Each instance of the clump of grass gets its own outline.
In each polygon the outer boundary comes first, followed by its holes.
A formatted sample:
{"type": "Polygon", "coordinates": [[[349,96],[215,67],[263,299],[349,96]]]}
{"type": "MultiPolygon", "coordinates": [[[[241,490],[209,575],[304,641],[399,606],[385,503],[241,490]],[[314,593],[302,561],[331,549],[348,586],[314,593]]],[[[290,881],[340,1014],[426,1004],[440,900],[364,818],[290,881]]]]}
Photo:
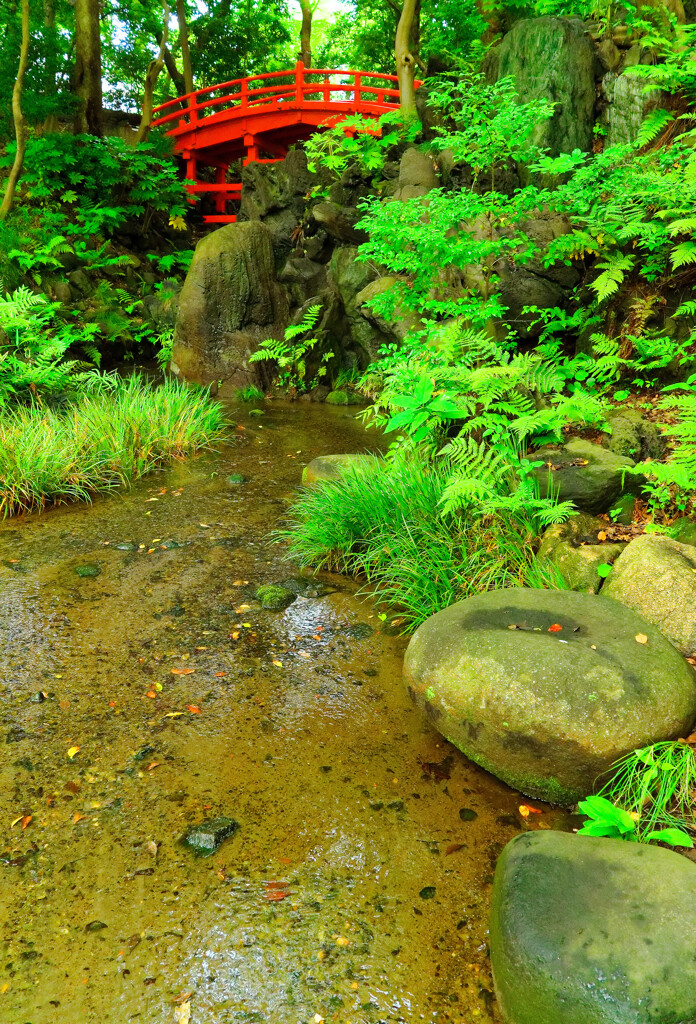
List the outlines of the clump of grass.
{"type": "Polygon", "coordinates": [[[677,828],[696,834],[696,752],[692,743],[683,740],[659,742],[633,751],[615,763],[612,769],[612,775],[599,793],[635,818],[638,838],[655,830],[677,828]]]}
{"type": "Polygon", "coordinates": [[[135,374],[127,379],[91,376],[86,382],[88,390],[65,408],[57,411],[38,407],[20,407],[0,413],[0,511],[4,517],[49,504],[89,499],[90,495],[125,486],[168,459],[182,457],[200,448],[209,447],[224,436],[224,413],[205,391],[193,391],[171,379],[156,387],[135,374]]]}
{"type": "Polygon", "coordinates": [[[237,401],[245,403],[251,403],[264,400],[265,396],[263,391],[258,387],[254,385],[249,385],[235,391],[235,397],[237,401]]]}
{"type": "Polygon", "coordinates": [[[338,479],[323,482],[302,492],[288,512],[285,523],[276,536],[288,544],[288,557],[303,566],[329,569],[365,577],[367,592],[401,608],[411,629],[439,610],[478,591],[511,586],[560,586],[556,577],[543,579],[534,561],[535,532],[529,523],[514,519],[478,518],[470,512],[442,514],[440,504],[452,471],[443,459],[434,464],[424,456],[411,452],[392,461],[370,458],[359,460],[338,479]]]}

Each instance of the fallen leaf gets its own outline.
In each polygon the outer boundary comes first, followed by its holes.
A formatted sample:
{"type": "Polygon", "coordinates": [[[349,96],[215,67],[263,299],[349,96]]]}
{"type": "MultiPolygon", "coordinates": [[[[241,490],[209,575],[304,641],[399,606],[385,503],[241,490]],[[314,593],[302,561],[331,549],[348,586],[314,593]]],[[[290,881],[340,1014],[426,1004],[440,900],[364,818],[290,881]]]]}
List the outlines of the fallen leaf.
{"type": "Polygon", "coordinates": [[[71,746],[67,752],[67,756],[71,759],[73,759],[77,753],[81,750],[81,746],[71,746]]]}
{"type": "Polygon", "coordinates": [[[558,623],[554,623],[549,627],[548,631],[551,632],[557,632],[562,631],[563,627],[559,624],[558,623]]]}
{"type": "Polygon", "coordinates": [[[243,604],[235,608],[235,613],[239,614],[244,611],[250,610],[251,606],[248,604],[243,604]]]}
{"type": "Polygon", "coordinates": [[[464,848],[466,844],[454,843],[447,847],[445,852],[445,856],[453,854],[459,851],[464,848]]]}
{"type": "Polygon", "coordinates": [[[162,717],[167,718],[173,718],[183,716],[184,712],[176,711],[178,712],[171,712],[167,713],[162,717]]]}
{"type": "Polygon", "coordinates": [[[82,820],[88,820],[86,815],[76,811],[72,818],[72,823],[77,823],[82,820]]]}
{"type": "Polygon", "coordinates": [[[60,709],[64,710],[70,707],[70,701],[68,700],[61,700],[58,705],[60,709]]]}
{"type": "Polygon", "coordinates": [[[0,988],[0,993],[4,994],[8,991],[9,991],[10,987],[9,983],[4,983],[0,988]]]}
{"type": "Polygon", "coordinates": [[[636,642],[642,645],[646,645],[648,642],[648,637],[644,634],[640,633],[635,636],[636,642]]]}
{"type": "Polygon", "coordinates": [[[530,805],[525,804],[521,804],[518,808],[520,814],[524,817],[528,817],[530,813],[536,814],[540,814],[543,812],[541,810],[530,805]]]}
{"type": "Polygon", "coordinates": [[[241,586],[246,585],[250,582],[247,580],[242,580],[240,579],[233,582],[232,585],[233,586],[237,587],[241,586]]]}
{"type": "Polygon", "coordinates": [[[146,769],[147,771],[151,771],[152,770],[158,766],[160,766],[162,762],[153,761],[148,765],[146,769]]]}
{"type": "Polygon", "coordinates": [[[283,667],[283,663],[281,661],[277,660],[273,660],[272,664],[277,667],[283,667]]]}
{"type": "Polygon", "coordinates": [[[186,675],[194,673],[196,669],[188,668],[171,668],[171,674],[178,675],[186,675]]]}
{"type": "Polygon", "coordinates": [[[605,531],[599,531],[597,535],[597,537],[598,541],[602,542],[606,540],[607,539],[607,535],[605,531]]]}
{"type": "Polygon", "coordinates": [[[350,945],[350,940],[342,936],[337,936],[335,939],[336,945],[346,947],[350,945]]]}
{"type": "Polygon", "coordinates": [[[217,677],[225,677],[227,673],[223,671],[219,672],[214,673],[214,676],[217,677]]]}
{"type": "Polygon", "coordinates": [[[75,794],[80,793],[81,787],[79,783],[73,781],[69,781],[65,784],[65,788],[72,793],[75,794]]]}
{"type": "Polygon", "coordinates": [[[188,705],[187,708],[191,714],[199,714],[202,712],[201,711],[200,707],[192,705],[188,705]]]}
{"type": "Polygon", "coordinates": [[[210,525],[202,522],[200,522],[199,525],[203,528],[210,529],[211,527],[210,525]]]}
{"type": "Polygon", "coordinates": [[[175,1012],[174,1016],[175,1024],[190,1024],[191,1016],[191,1005],[189,1000],[187,1000],[175,1008],[175,1012]]]}
{"type": "Polygon", "coordinates": [[[181,993],[177,996],[172,999],[172,1003],[176,1004],[180,1004],[190,999],[191,995],[192,995],[191,991],[187,991],[181,993]]]}

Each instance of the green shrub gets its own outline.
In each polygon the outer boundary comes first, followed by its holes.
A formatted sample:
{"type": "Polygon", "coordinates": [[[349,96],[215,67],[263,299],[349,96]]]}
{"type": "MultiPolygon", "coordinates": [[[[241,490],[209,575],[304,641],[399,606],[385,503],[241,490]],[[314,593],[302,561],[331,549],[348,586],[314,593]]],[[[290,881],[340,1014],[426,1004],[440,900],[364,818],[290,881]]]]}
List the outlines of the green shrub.
{"type": "Polygon", "coordinates": [[[209,447],[224,436],[224,416],[221,407],[210,399],[206,391],[193,391],[171,379],[157,388],[136,374],[126,379],[86,374],[82,385],[86,389],[75,402],[58,411],[30,406],[0,412],[0,511],[4,517],[48,504],[89,499],[91,494],[126,486],[169,458],[181,457],[201,447],[209,447]]]}
{"type": "Polygon", "coordinates": [[[326,481],[301,493],[289,512],[284,527],[277,536],[288,543],[288,557],[304,566],[327,568],[365,577],[368,592],[402,609],[411,628],[451,603],[483,590],[509,586],[562,586],[555,574],[543,579],[534,563],[534,528],[522,518],[508,517],[505,522],[494,516],[476,518],[471,511],[442,514],[441,505],[452,469],[443,460],[433,465],[425,454],[414,450],[400,454],[392,461],[365,457],[339,479],[326,481]]]}

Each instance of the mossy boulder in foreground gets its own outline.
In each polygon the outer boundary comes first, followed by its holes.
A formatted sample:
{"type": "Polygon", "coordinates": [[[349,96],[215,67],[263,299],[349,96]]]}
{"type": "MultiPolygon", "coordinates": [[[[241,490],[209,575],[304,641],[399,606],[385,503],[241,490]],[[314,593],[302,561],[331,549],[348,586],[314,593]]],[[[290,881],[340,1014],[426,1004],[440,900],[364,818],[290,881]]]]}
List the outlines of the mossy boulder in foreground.
{"type": "Polygon", "coordinates": [[[486,593],[458,603],[426,620],[413,635],[405,656],[404,676],[414,701],[425,710],[435,728],[470,758],[515,788],[533,797],[570,805],[591,791],[598,776],[623,754],[650,743],[687,734],[696,716],[696,679],[689,665],[653,625],[620,603],[597,595],[517,588],[486,593]]]}
{"type": "Polygon", "coordinates": [[[499,859],[495,874],[490,929],[491,960],[497,997],[505,1024],[686,1024],[696,1019],[696,865],[670,850],[636,843],[547,831],[523,834],[510,841],[499,859]]]}

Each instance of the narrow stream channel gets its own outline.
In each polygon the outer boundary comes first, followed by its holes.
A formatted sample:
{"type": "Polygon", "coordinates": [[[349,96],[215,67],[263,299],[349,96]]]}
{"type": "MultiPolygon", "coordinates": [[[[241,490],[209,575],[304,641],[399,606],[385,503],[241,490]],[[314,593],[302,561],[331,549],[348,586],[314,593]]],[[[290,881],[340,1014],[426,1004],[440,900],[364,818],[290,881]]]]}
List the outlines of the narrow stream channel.
{"type": "Polygon", "coordinates": [[[310,1024],[324,1019],[342,1024],[431,1021],[497,1021],[485,948],[487,908],[496,856],[520,828],[519,796],[471,764],[436,734],[411,704],[400,679],[404,639],[386,635],[374,606],[356,597],[353,581],[323,573],[284,613],[262,611],[252,597],[258,585],[299,576],[267,537],[299,482],[302,466],[319,454],[375,448],[375,441],[347,411],[314,405],[273,403],[258,419],[233,408],[239,442],[150,476],[129,492],[0,524],[0,672],[3,758],[0,767],[0,907],[1,921],[0,1020],[2,1024],[171,1023],[188,997],[192,1024],[310,1024]],[[209,858],[198,857],[180,841],[189,826],[221,814],[237,820],[239,829],[209,858]],[[246,483],[230,483],[232,473],[243,473],[246,483]]]}

